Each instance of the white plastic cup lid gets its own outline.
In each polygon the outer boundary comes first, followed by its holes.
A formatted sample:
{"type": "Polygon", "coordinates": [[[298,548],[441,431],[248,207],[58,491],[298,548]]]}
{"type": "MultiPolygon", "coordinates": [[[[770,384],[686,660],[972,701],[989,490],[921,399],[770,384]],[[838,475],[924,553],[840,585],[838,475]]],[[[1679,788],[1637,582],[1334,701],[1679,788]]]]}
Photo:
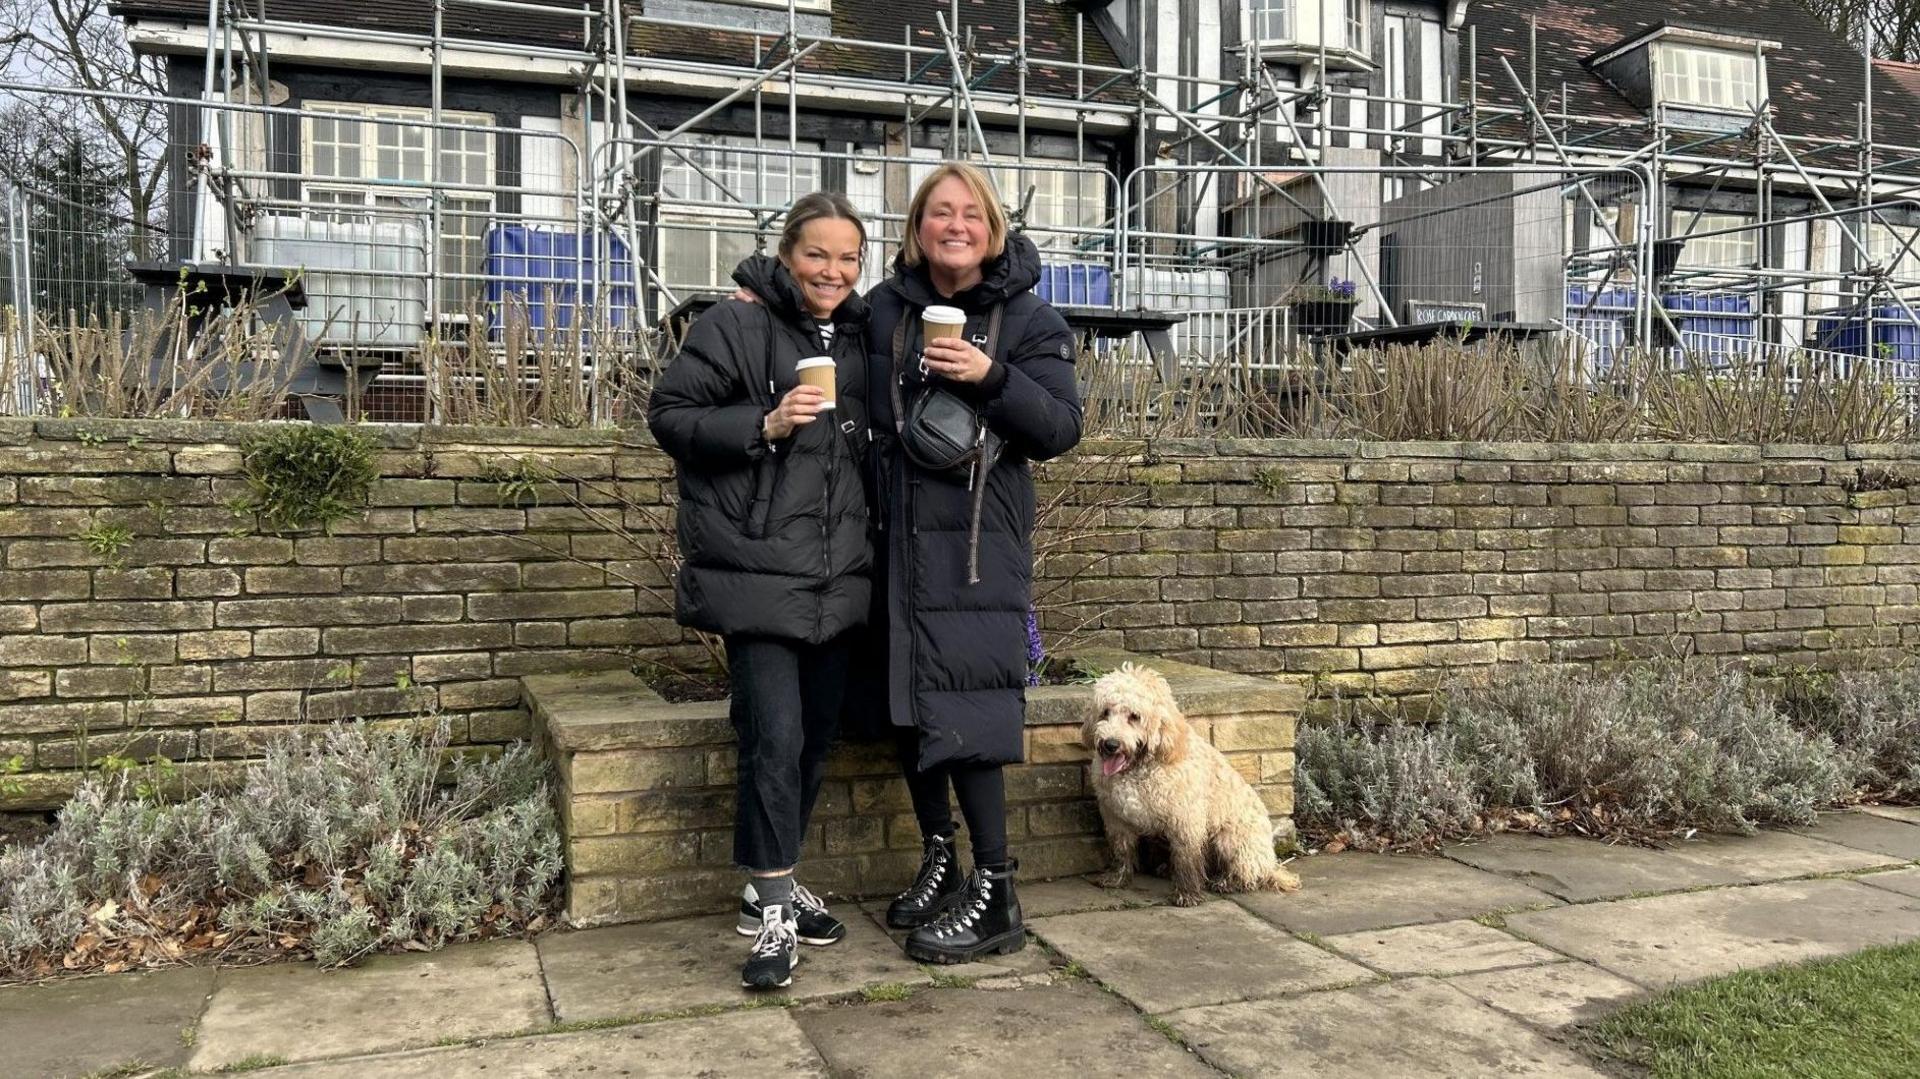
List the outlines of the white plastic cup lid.
{"type": "Polygon", "coordinates": [[[803,370],[820,367],[832,367],[836,366],[835,360],[828,356],[816,356],[799,361],[796,365],[796,370],[803,370]]]}
{"type": "Polygon", "coordinates": [[[928,307],[923,310],[922,317],[924,321],[945,325],[964,325],[966,321],[966,313],[955,307],[937,305],[928,307]]]}

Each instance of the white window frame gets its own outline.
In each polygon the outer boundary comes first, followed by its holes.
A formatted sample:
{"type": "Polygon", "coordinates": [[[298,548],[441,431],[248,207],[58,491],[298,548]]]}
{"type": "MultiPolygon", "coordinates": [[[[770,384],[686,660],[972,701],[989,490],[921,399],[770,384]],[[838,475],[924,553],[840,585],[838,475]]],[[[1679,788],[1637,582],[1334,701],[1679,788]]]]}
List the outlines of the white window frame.
{"type": "Polygon", "coordinates": [[[1326,48],[1331,51],[1365,58],[1368,50],[1371,15],[1371,0],[1317,0],[1304,4],[1297,0],[1247,0],[1247,32],[1251,40],[1265,48],[1288,47],[1303,50],[1318,48],[1324,33],[1326,48]]]}
{"type": "Polygon", "coordinates": [[[1655,55],[1657,100],[1663,105],[1717,112],[1748,113],[1758,103],[1765,77],[1764,59],[1749,53],[1682,40],[1663,40],[1657,43],[1655,55]]]}
{"type": "MultiPolygon", "coordinates": [[[[756,207],[769,209],[790,204],[794,199],[821,188],[822,159],[807,152],[820,152],[821,145],[806,141],[799,143],[800,157],[780,153],[754,153],[755,141],[745,136],[699,135],[675,144],[677,149],[696,160],[728,190],[723,191],[677,153],[662,151],[662,162],[659,265],[669,288],[727,289],[734,264],[722,246],[727,240],[743,239],[749,252],[753,246],[750,232],[756,220],[756,207]],[[706,244],[705,280],[685,280],[667,268],[676,261],[667,257],[666,243],[684,243],[695,237],[706,244]],[[776,202],[768,202],[767,194],[785,195],[776,202]],[[760,190],[763,174],[767,191],[760,190]],[[687,201],[675,206],[675,198],[687,201]],[[734,205],[705,205],[724,202],[734,205]]],[[[784,151],[784,144],[770,148],[784,151]]]]}
{"type": "Polygon", "coordinates": [[[300,139],[304,171],[302,203],[360,207],[360,212],[308,210],[310,218],[339,221],[371,221],[378,217],[430,216],[430,180],[456,186],[441,193],[442,217],[437,256],[442,277],[440,307],[444,317],[461,320],[485,265],[485,239],[496,204],[493,186],[498,152],[493,116],[488,113],[441,109],[441,123],[480,129],[466,132],[441,127],[438,152],[443,162],[451,155],[463,163],[462,175],[450,178],[428,168],[431,128],[402,126],[433,121],[431,108],[324,101],[304,103],[300,139]],[[329,146],[355,148],[357,172],[350,175],[337,166],[324,175],[318,166],[316,122],[325,119],[356,124],[356,140],[327,140],[329,146]],[[382,147],[381,132],[419,132],[422,145],[382,147]],[[382,176],[382,150],[393,152],[399,175],[382,176]],[[452,136],[478,136],[475,146],[449,144],[452,136]]]}
{"type": "Polygon", "coordinates": [[[1344,47],[1355,53],[1365,55],[1368,51],[1368,43],[1371,8],[1370,0],[1344,0],[1343,42],[1344,47]]]}
{"type": "Polygon", "coordinates": [[[1920,276],[1920,238],[1920,226],[1884,224],[1878,221],[1869,221],[1864,238],[1869,257],[1875,262],[1887,266],[1901,278],[1910,280],[1920,276]],[[1912,252],[1907,251],[1902,245],[1907,241],[1914,241],[1912,252]]]}
{"type": "Polygon", "coordinates": [[[1264,44],[1292,43],[1295,39],[1296,29],[1295,0],[1247,0],[1250,23],[1250,32],[1254,41],[1264,44]]]}
{"type": "Polygon", "coordinates": [[[1074,162],[1030,159],[1025,170],[1018,163],[992,167],[987,171],[998,193],[1009,209],[1017,208],[1029,185],[1037,188],[1027,216],[1028,235],[1044,250],[1074,246],[1076,236],[1047,229],[1097,229],[1106,216],[1106,185],[1103,173],[1077,167],[1074,162]]]}
{"type": "Polygon", "coordinates": [[[1702,233],[1755,224],[1754,218],[1748,215],[1710,212],[1696,214],[1693,210],[1675,210],[1670,213],[1670,236],[1688,240],[1680,263],[1688,267],[1737,271],[1747,271],[1757,267],[1759,260],[1759,236],[1757,226],[1741,232],[1694,239],[1690,238],[1696,231],[1702,233]]]}

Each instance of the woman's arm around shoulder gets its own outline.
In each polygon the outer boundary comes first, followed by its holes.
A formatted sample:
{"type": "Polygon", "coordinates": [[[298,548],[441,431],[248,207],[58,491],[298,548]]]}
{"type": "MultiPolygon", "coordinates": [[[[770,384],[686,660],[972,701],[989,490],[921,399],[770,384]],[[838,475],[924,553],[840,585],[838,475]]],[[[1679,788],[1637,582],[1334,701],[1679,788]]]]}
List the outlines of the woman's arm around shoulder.
{"type": "Polygon", "coordinates": [[[768,451],[763,436],[767,389],[750,383],[755,360],[748,356],[752,305],[729,299],[714,307],[695,321],[679,351],[652,388],[647,414],[649,428],[664,450],[677,461],[708,471],[722,471],[751,463],[768,451]]]}

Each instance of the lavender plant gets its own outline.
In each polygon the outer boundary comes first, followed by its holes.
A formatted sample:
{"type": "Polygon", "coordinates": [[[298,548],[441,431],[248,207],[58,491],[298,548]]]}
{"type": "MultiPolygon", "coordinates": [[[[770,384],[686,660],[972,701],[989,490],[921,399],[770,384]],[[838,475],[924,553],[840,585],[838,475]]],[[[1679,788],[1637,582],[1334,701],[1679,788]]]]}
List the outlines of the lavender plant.
{"type": "Polygon", "coordinates": [[[1920,671],[1866,672],[1833,680],[1822,705],[1796,712],[1774,684],[1736,666],[1673,661],[1609,670],[1561,666],[1517,665],[1495,668],[1484,684],[1453,687],[1436,697],[1430,723],[1382,722],[1365,714],[1366,702],[1335,701],[1336,722],[1300,730],[1296,779],[1299,824],[1309,836],[1375,846],[1415,845],[1509,827],[1650,839],[1695,829],[1750,833],[1759,823],[1807,823],[1823,810],[1861,795],[1920,796],[1920,706],[1914,706],[1920,671]]]}
{"type": "Polygon", "coordinates": [[[542,922],[562,866],[558,825],[539,762],[526,747],[514,747],[497,756],[449,755],[449,727],[442,720],[421,731],[342,724],[313,739],[282,739],[249,768],[240,789],[164,803],[134,792],[126,777],[110,776],[83,783],[47,838],[0,854],[0,974],[29,973],[59,965],[82,969],[162,962],[205,950],[310,952],[322,965],[339,965],[380,949],[436,947],[449,941],[536,927],[542,922]]]}

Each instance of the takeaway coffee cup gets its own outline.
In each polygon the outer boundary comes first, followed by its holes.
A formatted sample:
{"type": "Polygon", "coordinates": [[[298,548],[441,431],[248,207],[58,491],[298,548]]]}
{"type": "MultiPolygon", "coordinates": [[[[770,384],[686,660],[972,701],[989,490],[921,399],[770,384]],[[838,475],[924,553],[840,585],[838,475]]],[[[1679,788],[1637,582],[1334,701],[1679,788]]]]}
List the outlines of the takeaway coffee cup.
{"type": "MultiPolygon", "coordinates": [[[[923,343],[943,338],[961,338],[964,332],[966,317],[964,312],[955,307],[935,305],[925,308],[922,313],[923,327],[923,343]]],[[[923,356],[920,362],[920,372],[925,375],[929,373],[923,356]]]]}
{"type": "Polygon", "coordinates": [[[923,338],[928,341],[940,338],[956,338],[963,335],[967,315],[960,309],[948,306],[929,306],[923,310],[923,338]]]}
{"type": "Polygon", "coordinates": [[[834,359],[828,356],[818,356],[801,360],[796,366],[799,382],[820,388],[826,395],[822,406],[823,410],[836,408],[836,365],[834,359]]]}

